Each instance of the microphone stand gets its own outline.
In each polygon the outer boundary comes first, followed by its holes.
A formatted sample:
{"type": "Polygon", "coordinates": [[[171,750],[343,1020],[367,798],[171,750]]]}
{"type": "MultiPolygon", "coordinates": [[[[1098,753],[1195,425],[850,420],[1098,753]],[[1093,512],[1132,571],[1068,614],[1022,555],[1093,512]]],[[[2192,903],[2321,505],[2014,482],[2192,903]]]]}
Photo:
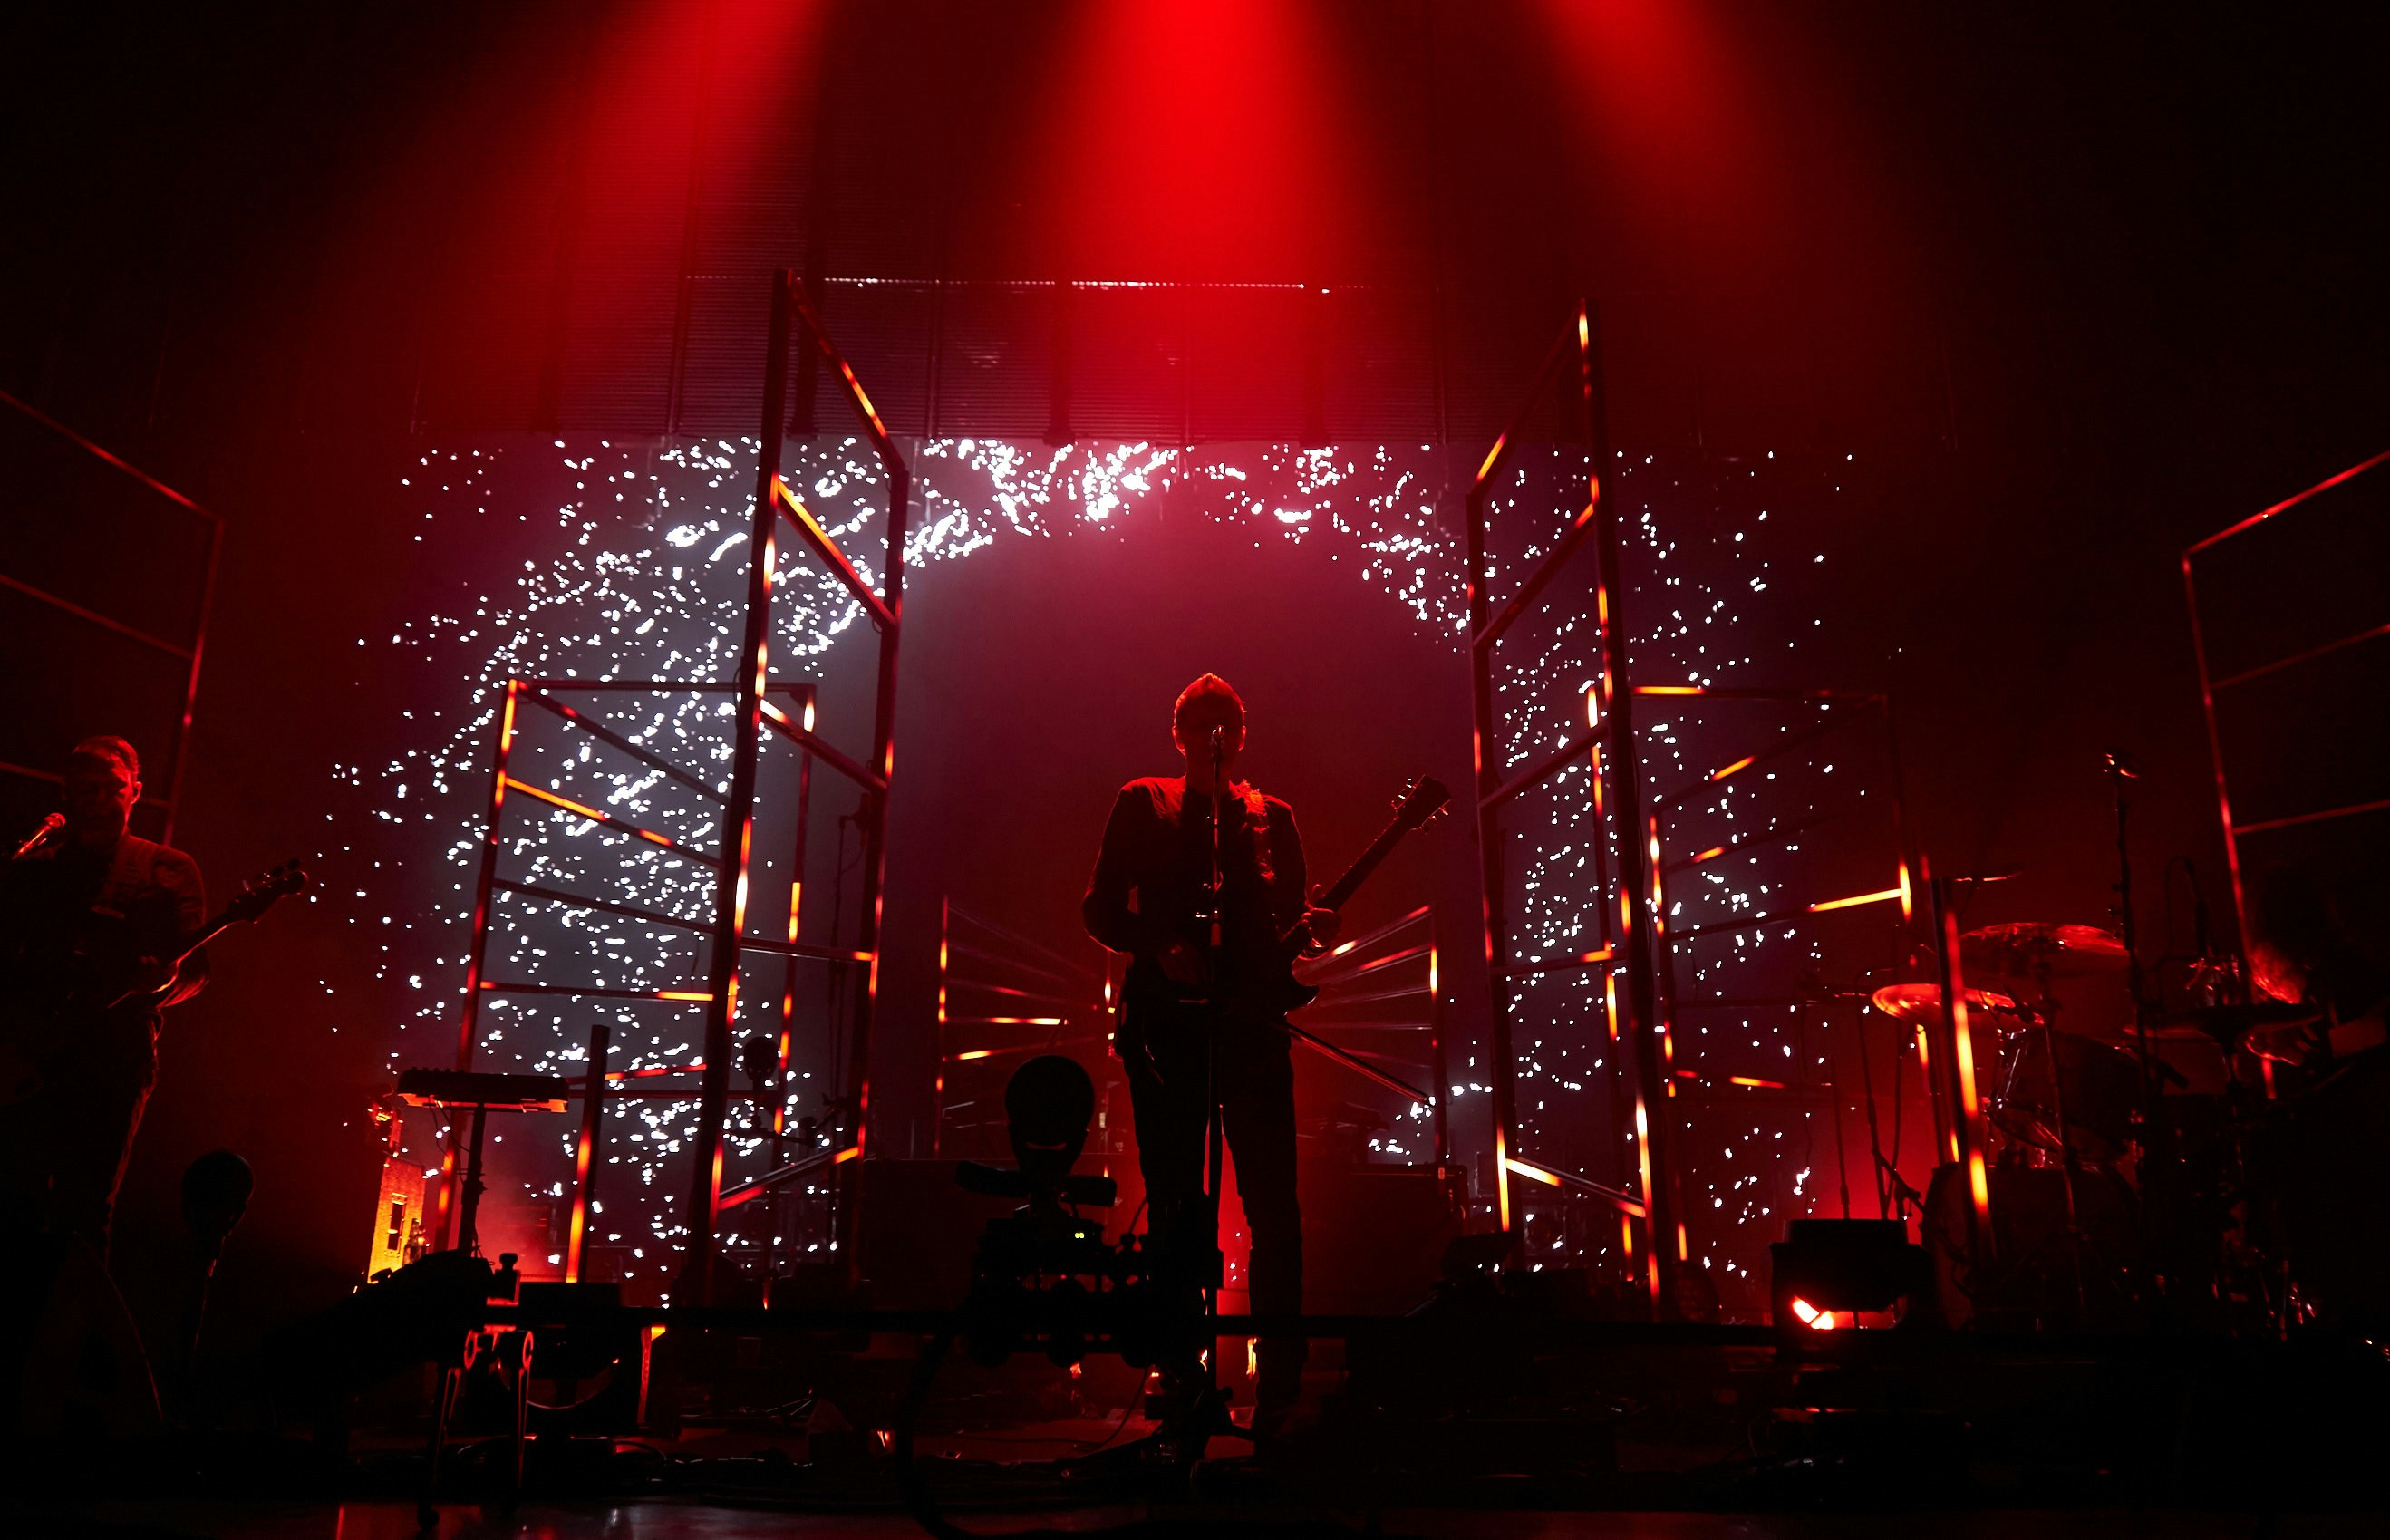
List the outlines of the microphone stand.
{"type": "MultiPolygon", "coordinates": [[[[1210,732],[1211,780],[1210,867],[1203,905],[1195,918],[1207,923],[1206,962],[1212,995],[1210,1020],[1206,1024],[1205,1084],[1205,1189],[1208,1216],[1212,1280],[1205,1291],[1206,1318],[1217,1317],[1225,1258],[1220,1246],[1221,1195],[1224,1180],[1225,1133],[1220,1093],[1220,986],[1224,956],[1224,879],[1222,856],[1223,780],[1226,751],[1223,728],[1215,726],[1210,732]]],[[[1218,1382],[1216,1330],[1207,1338],[1202,1361],[1206,1368],[1201,1380],[1206,1405],[1214,1405],[1218,1382]]]]}

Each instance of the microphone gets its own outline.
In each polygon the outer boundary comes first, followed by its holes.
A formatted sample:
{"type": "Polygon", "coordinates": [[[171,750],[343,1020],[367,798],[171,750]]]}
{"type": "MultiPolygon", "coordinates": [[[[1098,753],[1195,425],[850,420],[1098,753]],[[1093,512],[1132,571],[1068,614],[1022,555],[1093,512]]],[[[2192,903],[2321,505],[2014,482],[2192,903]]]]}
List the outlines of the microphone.
{"type": "Polygon", "coordinates": [[[64,826],[65,818],[61,813],[52,812],[45,817],[36,828],[16,848],[11,860],[22,859],[32,853],[53,833],[64,826]]]}

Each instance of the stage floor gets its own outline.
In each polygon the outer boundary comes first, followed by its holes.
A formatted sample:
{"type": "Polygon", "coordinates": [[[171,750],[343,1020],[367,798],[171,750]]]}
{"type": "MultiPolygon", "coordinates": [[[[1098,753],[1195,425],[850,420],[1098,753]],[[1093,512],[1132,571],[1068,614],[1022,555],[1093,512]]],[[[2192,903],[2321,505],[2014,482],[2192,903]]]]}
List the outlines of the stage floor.
{"type": "MultiPolygon", "coordinates": [[[[2076,1509],[1861,1513],[1386,1512],[1381,1534],[1436,1540],[1909,1540],[1927,1523],[1940,1540],[2006,1540],[2024,1533],[2043,1540],[2235,1540],[2259,1534],[2272,1540],[2332,1540],[2382,1534],[2380,1514],[2279,1515],[2163,1510],[2076,1509]]],[[[0,1529],[28,1540],[410,1540],[419,1534],[411,1504],[186,1500],[0,1505],[0,1529]]],[[[436,1540],[777,1540],[811,1536],[896,1540],[923,1532],[902,1513],[825,1513],[721,1507],[672,1498],[613,1503],[528,1504],[507,1517],[459,1505],[443,1508],[436,1540]]],[[[1208,1531],[1232,1536],[1241,1515],[1214,1510],[1075,1509],[1062,1514],[958,1515],[972,1531],[994,1535],[1040,1525],[1087,1532],[1148,1517],[1199,1522],[1208,1531]]],[[[1361,1515],[1311,1515],[1324,1537],[1335,1524],[1362,1534],[1361,1515]]],[[[1294,1516],[1270,1515],[1278,1526],[1294,1516]]]]}

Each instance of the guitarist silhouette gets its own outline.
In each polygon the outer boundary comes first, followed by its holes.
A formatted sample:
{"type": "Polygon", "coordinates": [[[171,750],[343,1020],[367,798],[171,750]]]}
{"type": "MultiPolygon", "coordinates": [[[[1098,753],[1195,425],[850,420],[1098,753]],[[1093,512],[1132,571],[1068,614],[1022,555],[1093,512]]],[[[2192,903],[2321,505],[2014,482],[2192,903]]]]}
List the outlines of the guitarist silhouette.
{"type": "Polygon", "coordinates": [[[73,749],[64,773],[63,815],[0,869],[0,1029],[12,1061],[38,1071],[31,1091],[0,1119],[0,1232],[15,1241],[34,1231],[72,1232],[105,1257],[113,1202],[156,1072],[156,1038],[162,1008],[197,994],[208,975],[204,952],[174,961],[202,927],[205,907],[200,871],[188,854],[129,833],[127,820],[142,791],[137,755],[123,738],[99,736],[73,749]]]}
{"type": "MultiPolygon", "coordinates": [[[[1173,710],[1173,738],[1186,764],[1182,776],[1135,779],[1117,793],[1082,910],[1090,935],[1130,958],[1116,1047],[1125,1065],[1152,1232],[1158,1244],[1209,1249],[1214,1217],[1204,1189],[1206,1138],[1214,1087],[1252,1237],[1249,1287],[1253,1312],[1295,1314],[1301,1311],[1303,1264],[1291,1070],[1283,1022],[1287,962],[1280,937],[1301,923],[1316,946],[1335,939],[1336,913],[1309,905],[1303,845],[1289,804],[1229,777],[1245,738],[1243,702],[1227,682],[1208,673],[1186,687],[1173,710]]],[[[1308,1343],[1295,1337],[1260,1341],[1253,1421],[1257,1431],[1271,1431],[1295,1400],[1308,1343]]]]}

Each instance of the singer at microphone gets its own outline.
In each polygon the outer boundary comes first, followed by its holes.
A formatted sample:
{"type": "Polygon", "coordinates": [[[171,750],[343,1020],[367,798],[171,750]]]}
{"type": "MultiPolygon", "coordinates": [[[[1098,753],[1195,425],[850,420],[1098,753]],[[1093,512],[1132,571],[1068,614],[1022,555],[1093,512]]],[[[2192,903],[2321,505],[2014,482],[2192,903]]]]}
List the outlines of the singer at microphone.
{"type": "MultiPolygon", "coordinates": [[[[1189,686],[1174,705],[1172,737],[1184,774],[1134,779],[1117,792],[1083,905],[1084,923],[1096,941],[1130,957],[1115,1045],[1125,1070],[1153,1237],[1192,1229],[1197,1246],[1211,1246],[1213,1217],[1202,1187],[1210,1090],[1214,1086],[1252,1241],[1248,1276],[1252,1310],[1264,1315],[1297,1315],[1302,1305],[1303,1252],[1295,1169],[1296,1124],[1283,1007],[1269,986],[1285,966],[1279,938],[1300,920],[1320,944],[1337,934],[1336,914],[1310,905],[1304,851],[1290,805],[1233,776],[1247,738],[1244,704],[1225,680],[1208,673],[1189,686]]],[[[1253,1427],[1265,1433],[1279,1428],[1296,1398],[1307,1346],[1302,1338],[1263,1338],[1258,1344],[1253,1427]]],[[[1200,1367],[1190,1363],[1160,1364],[1166,1395],[1201,1394],[1200,1367]]]]}
{"type": "Polygon", "coordinates": [[[203,951],[176,967],[160,960],[178,956],[205,922],[201,873],[189,855],[129,832],[130,815],[143,794],[138,757],[129,741],[100,736],[76,745],[63,771],[63,807],[0,870],[0,999],[8,1025],[6,1075],[0,1075],[0,1233],[20,1238],[40,1231],[74,1234],[104,1258],[115,1197],[155,1075],[161,1009],[199,991],[208,971],[203,951]]]}

